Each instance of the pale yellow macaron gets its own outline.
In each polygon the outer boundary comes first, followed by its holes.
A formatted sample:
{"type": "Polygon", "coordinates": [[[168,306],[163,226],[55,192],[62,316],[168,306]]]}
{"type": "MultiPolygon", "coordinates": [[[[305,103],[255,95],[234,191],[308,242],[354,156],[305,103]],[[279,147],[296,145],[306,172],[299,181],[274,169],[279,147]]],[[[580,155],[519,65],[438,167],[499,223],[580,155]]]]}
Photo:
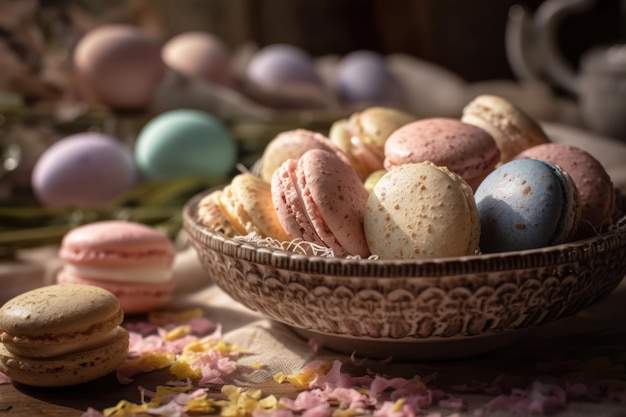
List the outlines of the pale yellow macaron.
{"type": "Polygon", "coordinates": [[[392,133],[399,128],[417,119],[413,115],[397,109],[385,107],[374,106],[352,114],[349,118],[335,121],[332,125],[329,132],[329,138],[332,143],[345,153],[354,169],[363,181],[375,171],[383,169],[385,142],[392,133]]]}
{"type": "Polygon", "coordinates": [[[43,287],[26,292],[10,300],[0,308],[0,370],[16,382],[34,386],[48,387],[73,385],[93,380],[113,372],[128,356],[129,333],[121,325],[124,315],[116,296],[110,292],[96,286],[57,284],[43,287]]]}
{"type": "Polygon", "coordinates": [[[429,162],[407,163],[387,172],[379,179],[369,196],[364,217],[364,226],[367,242],[372,253],[382,259],[424,259],[471,255],[476,252],[480,236],[480,224],[471,187],[458,175],[441,166],[437,166],[429,162]]]}
{"type": "Polygon", "coordinates": [[[243,173],[235,176],[232,181],[221,190],[217,190],[203,198],[199,205],[199,220],[206,226],[222,232],[230,237],[255,233],[262,237],[269,237],[282,242],[291,240],[279,221],[272,200],[270,184],[261,178],[249,173],[243,173]]]}
{"type": "Polygon", "coordinates": [[[508,162],[521,152],[530,147],[550,142],[549,138],[542,128],[539,123],[517,106],[506,99],[497,95],[484,94],[476,97],[464,107],[461,121],[478,127],[488,132],[494,139],[500,151],[500,163],[508,162]]]}

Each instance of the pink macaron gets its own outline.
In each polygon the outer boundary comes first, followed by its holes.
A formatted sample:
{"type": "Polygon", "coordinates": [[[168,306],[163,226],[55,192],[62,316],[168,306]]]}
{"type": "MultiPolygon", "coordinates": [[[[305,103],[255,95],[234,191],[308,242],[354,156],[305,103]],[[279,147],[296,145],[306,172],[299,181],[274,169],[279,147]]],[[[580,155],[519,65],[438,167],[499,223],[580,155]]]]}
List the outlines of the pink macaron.
{"type": "Polygon", "coordinates": [[[581,219],[576,238],[583,238],[592,236],[600,232],[610,224],[615,205],[615,190],[611,178],[599,161],[585,150],[572,145],[561,143],[548,143],[535,146],[527,149],[517,155],[515,159],[524,158],[532,158],[552,163],[557,165],[568,173],[576,185],[579,193],[582,207],[581,219]]]}
{"type": "Polygon", "coordinates": [[[271,184],[272,198],[280,222],[291,239],[300,239],[332,249],[335,256],[359,255],[366,258],[370,253],[364,233],[363,220],[368,197],[368,192],[352,167],[335,154],[324,150],[315,149],[306,152],[298,159],[290,159],[284,162],[273,175],[271,184]]]}
{"type": "Polygon", "coordinates": [[[475,190],[478,185],[495,167],[500,158],[500,152],[493,137],[484,130],[456,119],[448,118],[426,118],[405,125],[393,132],[386,141],[384,150],[385,154],[384,167],[388,170],[406,163],[416,163],[429,161],[439,166],[445,166],[460,176],[475,190]]]}
{"type": "Polygon", "coordinates": [[[94,222],[73,229],[64,236],[59,252],[59,256],[64,264],[57,276],[57,283],[93,285],[107,290],[116,295],[125,314],[148,312],[164,306],[170,301],[174,288],[172,269],[175,253],[173,244],[169,238],[153,228],[135,222],[112,220],[94,222]]]}

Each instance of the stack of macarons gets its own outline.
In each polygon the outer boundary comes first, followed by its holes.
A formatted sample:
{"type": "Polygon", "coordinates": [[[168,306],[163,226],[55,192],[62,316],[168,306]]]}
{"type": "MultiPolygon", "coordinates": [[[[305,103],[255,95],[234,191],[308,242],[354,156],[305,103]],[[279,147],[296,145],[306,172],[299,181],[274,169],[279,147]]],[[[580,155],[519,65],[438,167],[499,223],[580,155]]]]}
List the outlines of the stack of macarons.
{"type": "Polygon", "coordinates": [[[128,357],[129,334],[121,325],[124,313],[115,295],[98,287],[78,285],[49,285],[23,293],[6,302],[0,309],[0,370],[15,382],[34,386],[49,387],[74,385],[102,377],[112,372],[128,357]]]}
{"type": "Polygon", "coordinates": [[[233,236],[255,232],[263,237],[302,241],[330,249],[334,256],[372,257],[382,259],[424,259],[474,255],[478,253],[523,250],[555,245],[603,232],[611,223],[616,208],[613,184],[601,164],[587,152],[571,146],[552,143],[539,124],[514,104],[501,97],[485,95],[472,100],[465,109],[462,118],[438,117],[419,119],[396,110],[377,107],[364,110],[333,124],[328,135],[301,129],[281,133],[267,145],[260,161],[260,175],[242,174],[264,185],[255,187],[264,191],[255,193],[254,203],[228,203],[243,197],[230,197],[241,182],[238,177],[216,197],[215,192],[203,200],[200,215],[207,226],[233,236]],[[243,220],[228,213],[253,211],[250,207],[258,207],[266,227],[241,227],[258,222],[249,215],[243,220]]]}
{"type": "Polygon", "coordinates": [[[170,301],[174,288],[172,268],[175,255],[174,245],[167,236],[152,227],[130,221],[109,220],[90,223],[73,229],[64,236],[58,255],[64,264],[57,276],[57,283],[62,284],[72,284],[96,286],[115,294],[126,314],[143,313],[163,307],[170,301]]]}

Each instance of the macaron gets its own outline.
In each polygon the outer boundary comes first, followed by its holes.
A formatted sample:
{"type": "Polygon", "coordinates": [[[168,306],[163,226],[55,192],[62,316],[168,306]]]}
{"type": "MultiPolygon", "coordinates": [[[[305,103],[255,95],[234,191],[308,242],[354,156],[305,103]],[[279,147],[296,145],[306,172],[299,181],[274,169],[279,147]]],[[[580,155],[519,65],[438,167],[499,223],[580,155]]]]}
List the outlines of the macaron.
{"type": "Polygon", "coordinates": [[[298,159],[307,151],[313,149],[320,149],[335,153],[341,152],[326,136],[318,132],[306,129],[299,128],[281,132],[271,139],[265,147],[261,158],[260,167],[260,177],[266,181],[270,182],[274,173],[280,166],[284,162],[289,159],[298,159]]]}
{"type": "Polygon", "coordinates": [[[384,168],[390,170],[406,163],[430,161],[438,166],[445,166],[450,170],[458,174],[475,190],[479,183],[493,170],[500,159],[500,153],[492,136],[484,130],[456,119],[448,118],[425,118],[405,125],[393,132],[385,143],[385,153],[384,168]]]}
{"type": "Polygon", "coordinates": [[[221,231],[229,236],[244,235],[255,233],[261,237],[269,237],[282,242],[291,240],[278,219],[272,200],[270,183],[250,173],[243,173],[234,177],[231,182],[221,190],[216,190],[205,197],[200,201],[198,214],[200,222],[207,226],[221,231]]]}
{"type": "Polygon", "coordinates": [[[570,241],[577,231],[581,213],[580,196],[572,178],[563,170],[554,164],[534,159],[517,159],[502,165],[492,172],[479,186],[475,193],[475,199],[481,225],[480,250],[485,253],[533,249],[550,246],[570,241]]]}
{"type": "Polygon", "coordinates": [[[584,238],[598,234],[611,223],[611,218],[615,208],[615,189],[609,175],[600,162],[588,152],[578,147],[562,143],[546,143],[529,148],[517,155],[516,158],[531,158],[541,160],[555,164],[567,172],[574,182],[580,195],[581,209],[581,220],[575,238],[584,238]]]}
{"type": "Polygon", "coordinates": [[[519,107],[502,97],[486,94],[478,96],[464,107],[461,121],[474,125],[488,132],[494,139],[500,151],[500,163],[506,162],[514,158],[517,154],[530,147],[550,142],[547,135],[539,124],[519,107]]]}
{"type": "Polygon", "coordinates": [[[299,159],[290,159],[284,162],[272,177],[271,187],[272,199],[280,222],[291,239],[299,239],[332,249],[334,256],[343,257],[350,255],[369,256],[369,251],[363,229],[363,218],[368,195],[361,180],[351,166],[334,153],[318,149],[305,152],[299,159]]]}
{"type": "Polygon", "coordinates": [[[175,253],[173,244],[169,238],[154,228],[135,222],[116,220],[108,220],[90,223],[73,229],[63,237],[59,253],[63,266],[57,275],[57,283],[90,285],[103,288],[116,295],[125,313],[142,313],[163,307],[169,302],[174,288],[172,277],[172,269],[175,253]]]}
{"type": "Polygon", "coordinates": [[[425,259],[472,255],[477,251],[480,234],[480,225],[471,187],[457,174],[444,167],[428,162],[421,163],[408,163],[387,172],[377,181],[369,195],[364,216],[364,230],[370,252],[381,259],[425,259]]]}
{"type": "Polygon", "coordinates": [[[117,298],[111,293],[101,288],[77,285],[48,285],[24,293],[6,302],[0,309],[0,370],[16,382],[33,386],[48,387],[75,385],[102,377],[115,370],[128,356],[129,333],[121,325],[124,315],[117,298]]]}
{"type": "Polygon", "coordinates": [[[348,119],[340,119],[332,124],[329,134],[329,138],[332,143],[345,153],[362,180],[375,171],[383,169],[384,157],[384,145],[391,133],[408,123],[415,121],[416,117],[403,111],[386,107],[375,106],[352,114],[348,119]]]}

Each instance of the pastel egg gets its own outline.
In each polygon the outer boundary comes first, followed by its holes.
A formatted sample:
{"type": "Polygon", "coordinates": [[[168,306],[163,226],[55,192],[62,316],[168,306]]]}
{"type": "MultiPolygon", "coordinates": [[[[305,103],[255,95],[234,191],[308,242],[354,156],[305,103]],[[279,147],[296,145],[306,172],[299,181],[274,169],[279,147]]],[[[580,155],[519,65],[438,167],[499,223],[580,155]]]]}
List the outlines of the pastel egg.
{"type": "Polygon", "coordinates": [[[340,61],[337,68],[337,89],[340,99],[348,103],[389,104],[399,104],[401,95],[398,83],[388,66],[384,56],[374,51],[358,50],[345,55],[340,61]]]}
{"type": "Polygon", "coordinates": [[[550,163],[533,159],[519,159],[504,164],[488,175],[475,191],[475,200],[481,224],[481,236],[479,247],[483,253],[501,252],[539,248],[567,242],[572,239],[577,229],[581,212],[580,197],[577,189],[571,177],[557,166],[550,163]]]}
{"type": "Polygon", "coordinates": [[[162,55],[164,62],[170,67],[188,76],[204,80],[229,87],[233,87],[235,83],[235,78],[229,51],[221,39],[212,34],[199,31],[192,31],[182,33],[173,37],[163,46],[162,55]]]}
{"type": "Polygon", "coordinates": [[[212,115],[198,110],[182,109],[177,109],[160,114],[148,122],[141,130],[137,138],[135,146],[135,160],[141,172],[146,179],[154,181],[160,181],[180,177],[204,177],[221,178],[231,174],[237,161],[238,153],[237,143],[225,126],[220,120],[212,115]]]}
{"type": "Polygon", "coordinates": [[[32,188],[38,201],[47,206],[54,207],[74,206],[88,208],[100,207],[109,204],[117,197],[135,186],[137,178],[137,172],[131,151],[115,138],[99,133],[82,133],[69,136],[54,143],[37,160],[33,169],[31,180],[32,188]]]}
{"type": "Polygon", "coordinates": [[[139,28],[131,25],[117,24],[106,24],[98,27],[88,32],[80,39],[73,53],[74,69],[79,77],[99,100],[104,104],[118,109],[145,109],[150,105],[166,72],[166,67],[161,57],[161,42],[145,33],[139,28]]]}
{"type": "Polygon", "coordinates": [[[321,79],[315,68],[314,63],[310,55],[300,48],[286,44],[272,44],[260,49],[251,59],[246,69],[246,75],[248,79],[262,88],[267,88],[271,89],[280,87],[286,84],[306,84],[321,85],[321,79]]]}

